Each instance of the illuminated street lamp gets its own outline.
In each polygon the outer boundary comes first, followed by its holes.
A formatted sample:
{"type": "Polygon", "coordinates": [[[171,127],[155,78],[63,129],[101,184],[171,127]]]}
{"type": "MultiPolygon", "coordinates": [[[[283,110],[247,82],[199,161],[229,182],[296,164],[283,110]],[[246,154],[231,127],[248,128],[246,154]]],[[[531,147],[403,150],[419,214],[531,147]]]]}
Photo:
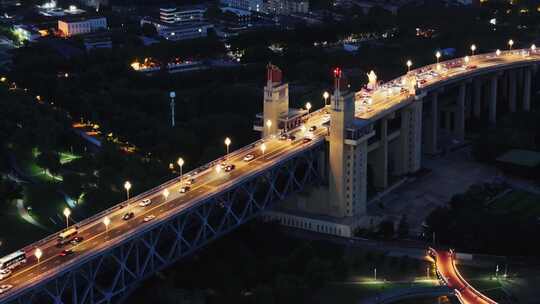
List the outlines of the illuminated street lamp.
{"type": "Polygon", "coordinates": [[[40,248],[36,248],[35,253],[34,252],[36,259],[37,257],[38,263],[39,264],[40,262],[40,258],[42,257],[43,253],[41,249],[40,248]]]}
{"type": "Polygon", "coordinates": [[[5,82],[7,80],[6,77],[1,77],[0,80],[0,82],[5,82]]]}
{"type": "Polygon", "coordinates": [[[437,51],[435,55],[435,56],[437,60],[437,64],[438,64],[441,56],[441,52],[439,51],[437,51]]]}
{"type": "Polygon", "coordinates": [[[536,51],[536,46],[537,45],[533,44],[531,46],[531,51],[534,52],[536,51]]]}
{"type": "Polygon", "coordinates": [[[182,173],[184,162],[183,158],[180,157],[177,161],[178,166],[179,164],[180,170],[180,180],[182,179],[183,171],[182,173]]]}
{"type": "Polygon", "coordinates": [[[408,72],[410,72],[410,69],[412,65],[412,61],[411,60],[407,60],[406,64],[408,69],[408,72]]]}
{"type": "Polygon", "coordinates": [[[127,180],[124,184],[124,187],[126,191],[127,196],[127,200],[129,200],[129,192],[132,186],[130,182],[128,181],[127,180]]]}
{"type": "Polygon", "coordinates": [[[310,110],[312,107],[311,103],[309,102],[307,102],[305,106],[306,110],[307,109],[309,115],[310,110]]]}
{"type": "Polygon", "coordinates": [[[469,65],[467,64],[471,61],[470,60],[469,56],[465,56],[464,59],[465,65],[469,65]]]}
{"type": "Polygon", "coordinates": [[[476,45],[474,44],[472,44],[470,48],[471,50],[472,55],[473,57],[476,50],[476,45]]]}
{"type": "Polygon", "coordinates": [[[66,228],[70,227],[69,226],[69,217],[71,214],[71,213],[70,209],[66,207],[63,212],[63,214],[66,218],[66,228]]]}
{"type": "Polygon", "coordinates": [[[260,147],[261,151],[263,155],[264,156],[266,149],[266,144],[264,143],[262,143],[260,147]]]}
{"type": "Polygon", "coordinates": [[[165,199],[166,200],[167,200],[170,193],[168,189],[164,189],[163,194],[163,195],[165,199]]]}
{"type": "Polygon", "coordinates": [[[376,282],[377,278],[377,268],[374,268],[374,279],[376,282]]]}
{"type": "Polygon", "coordinates": [[[511,39],[508,41],[509,48],[511,51],[514,44],[514,41],[511,39]]]}
{"type": "Polygon", "coordinates": [[[266,122],[266,124],[268,131],[268,135],[270,135],[271,130],[272,122],[269,118],[266,122]]]}
{"type": "Polygon", "coordinates": [[[226,156],[228,156],[229,152],[229,147],[231,143],[231,141],[229,137],[227,137],[224,142],[226,146],[226,156]]]}
{"type": "Polygon", "coordinates": [[[108,228],[111,222],[112,221],[108,218],[110,217],[105,216],[103,220],[103,224],[105,225],[106,229],[106,233],[108,233],[108,228]]]}
{"type": "Polygon", "coordinates": [[[327,99],[328,99],[330,95],[326,90],[323,94],[323,97],[325,101],[325,106],[327,103],[327,99]]]}
{"type": "Polygon", "coordinates": [[[501,54],[501,53],[500,49],[497,49],[496,52],[496,56],[500,56],[501,54]]]}

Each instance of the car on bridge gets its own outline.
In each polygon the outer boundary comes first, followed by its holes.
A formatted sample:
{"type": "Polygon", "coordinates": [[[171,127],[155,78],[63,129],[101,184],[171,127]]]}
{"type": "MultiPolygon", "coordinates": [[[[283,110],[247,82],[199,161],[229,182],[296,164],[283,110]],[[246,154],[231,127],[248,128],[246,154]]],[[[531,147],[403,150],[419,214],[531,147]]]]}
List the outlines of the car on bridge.
{"type": "Polygon", "coordinates": [[[121,218],[126,221],[134,217],[134,213],[133,212],[129,212],[125,214],[123,214],[125,215],[121,218]]]}
{"type": "Polygon", "coordinates": [[[62,257],[70,255],[74,253],[75,252],[71,249],[64,249],[66,250],[62,250],[59,255],[59,256],[63,256],[62,257]]]}
{"type": "Polygon", "coordinates": [[[0,285],[0,294],[4,293],[11,289],[13,286],[9,284],[2,284],[4,285],[0,285]]]}
{"type": "Polygon", "coordinates": [[[297,138],[295,136],[291,134],[291,135],[288,136],[287,140],[289,141],[293,141],[297,138]]]}
{"type": "Polygon", "coordinates": [[[152,214],[144,217],[143,222],[148,222],[152,220],[156,217],[156,216],[152,214]]]}
{"type": "Polygon", "coordinates": [[[143,199],[139,204],[140,207],[145,207],[151,204],[152,203],[151,199],[143,199]]]}
{"type": "Polygon", "coordinates": [[[186,183],[188,185],[192,185],[194,184],[196,180],[193,178],[191,178],[187,180],[186,183]]]}
{"type": "Polygon", "coordinates": [[[188,186],[183,186],[185,187],[181,187],[179,191],[181,193],[185,193],[189,191],[190,189],[190,187],[188,186]]]}
{"type": "Polygon", "coordinates": [[[285,133],[284,133],[279,136],[279,140],[282,140],[283,141],[288,139],[288,135],[285,133]]]}
{"type": "Polygon", "coordinates": [[[310,127],[309,130],[311,132],[315,131],[317,128],[318,127],[314,125],[310,127]]]}
{"type": "Polygon", "coordinates": [[[254,159],[254,155],[253,154],[249,154],[247,155],[242,159],[247,162],[248,162],[254,159]]]}
{"type": "Polygon", "coordinates": [[[308,143],[312,141],[312,139],[308,137],[305,137],[302,139],[303,143],[308,143]]]}
{"type": "Polygon", "coordinates": [[[70,244],[75,245],[83,241],[84,239],[83,237],[79,236],[78,236],[74,238],[70,241],[70,244]]]}
{"type": "Polygon", "coordinates": [[[235,169],[235,165],[233,164],[229,164],[231,165],[227,165],[225,168],[225,172],[230,172],[235,169]]]}
{"type": "Polygon", "coordinates": [[[0,270],[0,280],[2,280],[8,278],[8,277],[11,276],[11,272],[12,274],[11,270],[7,269],[4,269],[0,270]]]}

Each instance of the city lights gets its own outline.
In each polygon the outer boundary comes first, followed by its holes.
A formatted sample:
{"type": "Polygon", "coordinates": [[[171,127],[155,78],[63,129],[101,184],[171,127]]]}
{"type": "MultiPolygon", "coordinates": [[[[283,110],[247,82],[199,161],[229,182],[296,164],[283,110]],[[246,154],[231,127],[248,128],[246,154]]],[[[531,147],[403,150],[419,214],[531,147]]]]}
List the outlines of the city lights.
{"type": "Polygon", "coordinates": [[[129,200],[129,196],[130,190],[132,186],[130,182],[128,181],[127,180],[124,184],[124,187],[126,191],[127,199],[128,200],[129,200]]]}

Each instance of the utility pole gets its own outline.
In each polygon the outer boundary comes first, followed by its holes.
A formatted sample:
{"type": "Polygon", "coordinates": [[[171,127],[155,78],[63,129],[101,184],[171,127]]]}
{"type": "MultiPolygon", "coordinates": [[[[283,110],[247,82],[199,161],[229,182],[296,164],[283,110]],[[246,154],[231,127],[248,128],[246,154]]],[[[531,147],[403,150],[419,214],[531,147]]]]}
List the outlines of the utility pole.
{"type": "Polygon", "coordinates": [[[170,105],[171,111],[171,127],[175,128],[175,99],[176,95],[174,91],[171,91],[169,95],[171,99],[170,105]]]}

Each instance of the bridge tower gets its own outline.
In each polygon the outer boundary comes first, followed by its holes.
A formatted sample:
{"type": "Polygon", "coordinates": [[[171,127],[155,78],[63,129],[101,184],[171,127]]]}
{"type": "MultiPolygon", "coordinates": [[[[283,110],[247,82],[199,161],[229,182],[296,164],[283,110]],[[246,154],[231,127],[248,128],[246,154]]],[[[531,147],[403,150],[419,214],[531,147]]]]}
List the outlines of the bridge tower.
{"type": "Polygon", "coordinates": [[[263,138],[271,134],[276,134],[280,128],[284,128],[280,124],[281,118],[285,116],[289,113],[289,95],[288,84],[282,82],[282,71],[276,66],[268,63],[267,70],[267,83],[264,89],[264,102],[262,120],[262,128],[260,129],[263,138]]]}
{"type": "Polygon", "coordinates": [[[329,203],[332,216],[341,217],[356,217],[366,214],[367,184],[367,141],[373,134],[369,125],[362,126],[362,122],[355,119],[354,92],[349,92],[346,81],[340,69],[334,69],[335,88],[330,109],[331,121],[329,139],[329,203]]]}

